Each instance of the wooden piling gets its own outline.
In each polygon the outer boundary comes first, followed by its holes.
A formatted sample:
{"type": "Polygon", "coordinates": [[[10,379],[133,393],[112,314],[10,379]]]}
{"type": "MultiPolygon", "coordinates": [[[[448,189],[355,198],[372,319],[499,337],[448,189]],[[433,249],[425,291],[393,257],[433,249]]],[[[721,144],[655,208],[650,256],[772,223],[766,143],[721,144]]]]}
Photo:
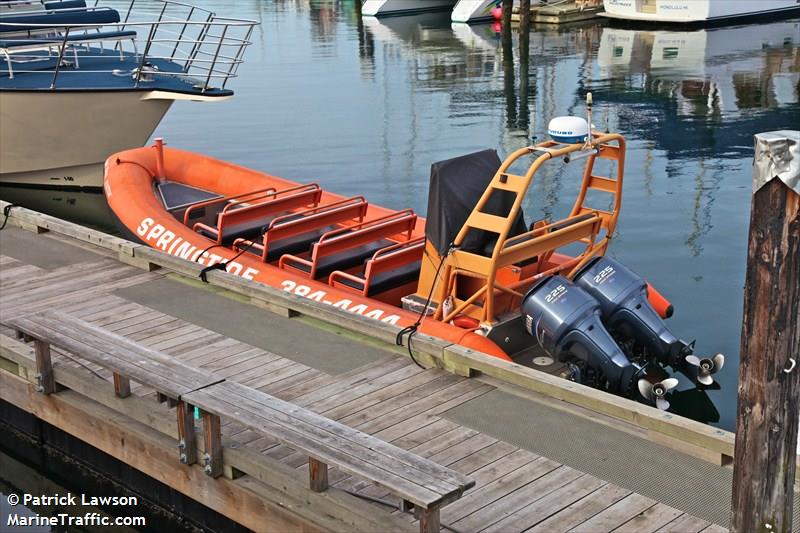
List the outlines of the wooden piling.
{"type": "Polygon", "coordinates": [[[531,18],[530,0],[520,0],[519,15],[519,29],[520,35],[529,33],[530,22],[531,18]]]}
{"type": "Polygon", "coordinates": [[[502,5],[502,14],[501,19],[504,32],[508,28],[510,28],[511,19],[513,4],[513,0],[503,0],[502,5]]]}
{"type": "Polygon", "coordinates": [[[797,407],[800,402],[800,327],[800,197],[797,170],[800,132],[776,132],[757,135],[754,171],[754,190],[750,222],[741,347],[731,525],[732,532],[788,532],[792,530],[793,487],[795,479],[798,425],[797,407]]]}

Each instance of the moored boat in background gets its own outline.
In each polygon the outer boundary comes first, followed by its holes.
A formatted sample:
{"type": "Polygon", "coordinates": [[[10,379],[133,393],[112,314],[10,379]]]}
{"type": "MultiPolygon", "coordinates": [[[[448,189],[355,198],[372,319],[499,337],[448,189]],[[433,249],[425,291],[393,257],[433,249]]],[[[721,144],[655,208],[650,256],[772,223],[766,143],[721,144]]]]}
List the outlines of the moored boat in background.
{"type": "Polygon", "coordinates": [[[661,22],[695,24],[712,23],[759,17],[790,14],[800,12],[800,4],[795,0],[677,0],[604,0],[605,12],[599,15],[610,18],[644,22],[661,22]]]}
{"type": "Polygon", "coordinates": [[[364,0],[362,7],[362,15],[371,16],[376,16],[405,15],[429,11],[438,11],[452,9],[458,0],[364,0]]]}
{"type": "Polygon", "coordinates": [[[5,3],[0,19],[0,181],[4,185],[59,187],[102,187],[102,163],[110,153],[145,143],[175,100],[213,101],[228,98],[234,93],[225,86],[241,64],[255,21],[222,18],[207,10],[168,0],[158,0],[162,8],[156,21],[142,21],[135,13],[133,0],[124,15],[108,7],[86,7],[84,0],[65,0],[61,2],[33,2],[26,0],[5,3]]]}

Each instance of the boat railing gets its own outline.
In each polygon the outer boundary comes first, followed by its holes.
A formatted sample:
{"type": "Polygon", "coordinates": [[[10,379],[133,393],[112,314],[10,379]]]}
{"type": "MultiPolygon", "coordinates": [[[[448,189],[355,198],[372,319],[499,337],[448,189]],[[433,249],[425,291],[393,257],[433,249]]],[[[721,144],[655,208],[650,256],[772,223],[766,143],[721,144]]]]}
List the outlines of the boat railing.
{"type": "MultiPolygon", "coordinates": [[[[4,22],[0,16],[0,55],[6,59],[7,71],[0,70],[0,76],[7,74],[10,78],[25,73],[42,72],[41,68],[26,69],[12,66],[58,59],[52,69],[53,77],[49,87],[56,90],[63,75],[96,74],[105,73],[116,76],[130,74],[133,87],[138,88],[161,77],[171,77],[191,81],[194,90],[205,92],[212,89],[224,89],[229,79],[236,76],[257,21],[252,20],[219,16],[207,9],[172,0],[158,0],[159,10],[146,9],[142,14],[137,12],[137,0],[132,0],[116,22],[98,24],[93,22],[62,24],[57,22],[45,23],[4,22]],[[104,47],[107,42],[119,56],[119,60],[132,68],[126,71],[113,64],[107,69],[97,67],[98,62],[84,61],[95,59],[110,59],[104,47]],[[92,66],[85,68],[80,67],[81,61],[92,66]]],[[[60,12],[100,10],[105,8],[90,7],[75,10],[65,9],[60,12]]],[[[150,9],[154,2],[147,2],[150,9]]]]}

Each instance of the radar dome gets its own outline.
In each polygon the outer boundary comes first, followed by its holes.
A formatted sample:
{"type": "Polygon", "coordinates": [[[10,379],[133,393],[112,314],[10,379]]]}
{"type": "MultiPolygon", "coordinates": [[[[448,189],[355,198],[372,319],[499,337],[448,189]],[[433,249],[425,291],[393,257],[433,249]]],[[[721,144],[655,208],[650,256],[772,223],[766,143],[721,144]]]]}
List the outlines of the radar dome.
{"type": "Polygon", "coordinates": [[[581,143],[585,142],[589,133],[589,127],[587,122],[584,118],[573,116],[561,116],[551,120],[548,127],[548,134],[557,142],[571,144],[581,143]]]}

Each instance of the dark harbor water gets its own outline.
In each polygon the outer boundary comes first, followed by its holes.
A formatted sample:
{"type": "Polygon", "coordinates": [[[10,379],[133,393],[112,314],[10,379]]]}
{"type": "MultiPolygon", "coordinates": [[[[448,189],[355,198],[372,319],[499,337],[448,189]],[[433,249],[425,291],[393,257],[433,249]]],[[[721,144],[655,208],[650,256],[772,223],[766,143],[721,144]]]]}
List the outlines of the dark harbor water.
{"type": "MultiPolygon", "coordinates": [[[[208,0],[201,5],[231,16],[262,20],[232,88],[238,93],[232,100],[216,104],[176,103],[156,131],[171,146],[197,151],[299,181],[316,181],[323,187],[344,195],[362,194],[375,204],[426,212],[430,164],[484,148],[496,148],[501,156],[544,136],[549,119],[559,115],[584,114],[584,94],[593,91],[595,128],[623,133],[628,142],[622,215],[609,253],[649,280],[675,304],[676,312],[668,324],[684,340],[696,339],[698,354],[724,353],[729,358],[718,378],[722,389],[706,392],[712,406],[684,380],[679,387],[684,396],[674,403],[697,401],[690,415],[730,430],[734,428],[738,353],[751,185],[752,134],[800,127],[800,18],[764,24],[686,31],[640,31],[593,23],[561,28],[535,27],[526,42],[515,33],[505,44],[493,25],[450,24],[449,13],[361,20],[352,1],[208,0]]],[[[3,188],[0,197],[60,216],[107,229],[112,227],[102,196],[46,191],[22,191],[3,188]]],[[[577,188],[579,164],[543,169],[525,205],[526,220],[562,217],[572,205],[577,188]]]]}

